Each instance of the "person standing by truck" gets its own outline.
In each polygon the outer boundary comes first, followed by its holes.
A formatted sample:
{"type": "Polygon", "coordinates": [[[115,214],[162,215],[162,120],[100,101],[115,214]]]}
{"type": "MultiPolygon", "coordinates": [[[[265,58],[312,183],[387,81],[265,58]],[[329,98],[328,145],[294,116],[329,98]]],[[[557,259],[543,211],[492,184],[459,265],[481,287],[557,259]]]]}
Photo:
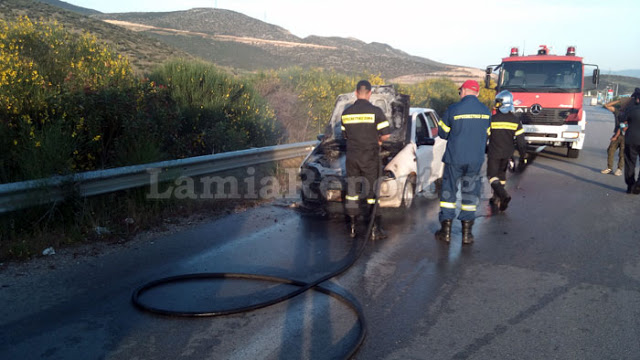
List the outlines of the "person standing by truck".
{"type": "Polygon", "coordinates": [[[627,185],[627,193],[640,194],[640,175],[636,181],[635,173],[636,163],[640,154],[640,88],[635,88],[634,92],[631,96],[631,103],[626,109],[624,116],[624,120],[623,124],[627,124],[627,129],[625,135],[625,148],[624,152],[625,156],[625,166],[624,170],[625,178],[625,182],[627,185]]]}
{"type": "Polygon", "coordinates": [[[442,138],[448,140],[446,149],[443,157],[444,167],[443,179],[439,218],[441,228],[435,234],[436,239],[449,243],[451,239],[451,232],[452,222],[456,212],[456,196],[458,188],[458,180],[461,184],[461,210],[458,217],[462,225],[462,244],[471,244],[474,240],[472,229],[481,190],[481,178],[480,171],[483,164],[487,138],[489,130],[491,114],[490,110],[478,100],[479,86],[475,80],[466,80],[459,89],[460,101],[450,106],[445,112],[439,123],[438,135],[442,138]]]}
{"type": "Polygon", "coordinates": [[[490,128],[489,143],[487,151],[487,175],[490,185],[494,192],[493,196],[490,200],[491,204],[500,211],[505,211],[511,199],[511,197],[505,189],[507,168],[514,151],[514,138],[515,138],[518,151],[520,155],[520,161],[519,168],[522,169],[526,164],[528,158],[526,150],[526,142],[524,136],[524,130],[520,121],[514,114],[513,96],[511,92],[507,90],[503,90],[495,96],[495,102],[496,114],[492,115],[490,128]]]}
{"type": "MultiPolygon", "coordinates": [[[[356,235],[357,217],[360,211],[360,201],[365,199],[371,212],[377,201],[376,186],[381,170],[381,165],[379,155],[381,143],[390,137],[390,125],[382,110],[369,102],[373,88],[368,80],[360,80],[356,87],[356,102],[343,111],[341,118],[342,123],[341,128],[346,139],[346,163],[347,189],[345,199],[345,213],[350,217],[350,235],[353,239],[356,235]]],[[[372,234],[373,239],[380,239],[386,237],[381,226],[381,216],[376,214],[372,234]]]]}
{"type": "Polygon", "coordinates": [[[600,172],[603,174],[611,174],[613,167],[615,153],[619,148],[619,157],[617,169],[613,172],[615,176],[620,176],[624,167],[624,150],[625,144],[624,133],[620,127],[621,119],[624,115],[624,108],[628,103],[623,104],[621,100],[615,100],[617,101],[609,102],[603,106],[614,114],[614,124],[613,135],[610,139],[610,143],[607,149],[607,167],[600,172]]]}

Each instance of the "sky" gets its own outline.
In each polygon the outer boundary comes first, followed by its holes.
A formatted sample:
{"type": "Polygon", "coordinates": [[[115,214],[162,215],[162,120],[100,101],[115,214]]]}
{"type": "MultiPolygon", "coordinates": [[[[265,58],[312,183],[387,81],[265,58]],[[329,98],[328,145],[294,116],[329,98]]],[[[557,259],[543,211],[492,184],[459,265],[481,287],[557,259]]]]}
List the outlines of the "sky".
{"type": "Polygon", "coordinates": [[[302,38],[310,35],[348,37],[368,42],[381,42],[413,55],[452,65],[466,66],[484,69],[488,65],[498,65],[502,57],[507,57],[512,46],[527,54],[534,54],[540,45],[547,45],[553,54],[564,54],[568,46],[576,46],[576,56],[584,57],[585,63],[598,64],[603,75],[613,71],[640,69],[640,25],[636,22],[640,15],[640,1],[636,0],[458,0],[379,0],[359,1],[337,0],[167,0],[63,0],[68,3],[106,13],[125,12],[154,12],[177,11],[204,7],[232,10],[283,28],[302,38]]]}

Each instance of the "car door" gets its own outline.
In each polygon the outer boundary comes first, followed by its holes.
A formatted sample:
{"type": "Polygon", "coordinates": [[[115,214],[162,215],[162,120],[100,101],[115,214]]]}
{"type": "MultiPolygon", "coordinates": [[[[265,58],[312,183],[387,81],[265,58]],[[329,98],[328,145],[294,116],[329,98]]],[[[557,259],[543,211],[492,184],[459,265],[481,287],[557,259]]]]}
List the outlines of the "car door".
{"type": "Polygon", "coordinates": [[[430,127],[432,136],[435,139],[432,148],[432,157],[430,167],[430,175],[427,181],[427,186],[431,186],[435,181],[443,176],[444,164],[442,160],[446,147],[447,141],[438,136],[438,125],[439,119],[435,111],[431,111],[426,114],[428,126],[430,127]]]}
{"type": "Polygon", "coordinates": [[[415,114],[415,129],[416,153],[417,168],[418,174],[416,184],[416,193],[428,188],[431,169],[431,165],[433,157],[432,150],[432,146],[433,138],[426,114],[423,112],[415,114]]]}

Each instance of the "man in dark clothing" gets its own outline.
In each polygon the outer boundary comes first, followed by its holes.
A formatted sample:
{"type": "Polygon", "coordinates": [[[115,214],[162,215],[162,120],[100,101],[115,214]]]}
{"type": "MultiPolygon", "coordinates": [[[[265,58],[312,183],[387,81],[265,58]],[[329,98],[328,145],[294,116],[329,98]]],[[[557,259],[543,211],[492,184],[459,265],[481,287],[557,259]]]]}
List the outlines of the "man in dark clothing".
{"type": "MultiPolygon", "coordinates": [[[[356,219],[359,214],[360,201],[365,199],[371,211],[376,203],[376,186],[380,173],[381,166],[379,156],[380,144],[389,138],[390,130],[389,123],[381,109],[369,102],[372,89],[371,84],[366,80],[361,80],[356,87],[356,100],[354,104],[344,110],[341,117],[343,134],[347,140],[346,164],[347,188],[345,199],[345,212],[350,218],[350,237],[356,237],[356,219]]],[[[373,239],[386,237],[381,227],[380,215],[376,215],[372,235],[373,239]]]]}
{"type": "Polygon", "coordinates": [[[622,175],[622,170],[624,166],[624,145],[625,147],[624,133],[620,127],[621,119],[624,117],[625,105],[623,105],[621,100],[617,100],[606,104],[603,106],[614,114],[614,122],[613,135],[610,139],[610,143],[607,149],[607,167],[600,172],[606,174],[612,173],[617,176],[622,175]],[[613,166],[615,153],[619,148],[619,157],[617,169],[613,171],[613,166]]]}
{"type": "Polygon", "coordinates": [[[635,88],[635,90],[631,97],[633,102],[627,108],[624,115],[624,121],[621,125],[625,124],[627,129],[625,135],[625,147],[624,151],[625,157],[624,175],[627,186],[627,193],[640,194],[640,175],[637,181],[635,174],[636,162],[640,153],[640,88],[635,88]]]}
{"type": "Polygon", "coordinates": [[[487,137],[489,130],[491,113],[489,109],[478,100],[479,86],[475,80],[466,80],[459,89],[461,100],[448,108],[439,123],[438,133],[441,138],[449,140],[443,157],[444,169],[439,218],[442,227],[435,234],[436,239],[442,241],[450,243],[452,222],[456,212],[456,196],[459,180],[461,184],[461,210],[458,217],[462,224],[462,244],[471,244],[474,238],[471,232],[481,191],[481,180],[480,171],[483,163],[487,137]]]}
{"type": "Polygon", "coordinates": [[[487,162],[487,176],[494,193],[490,201],[494,207],[502,211],[506,210],[511,199],[511,197],[505,189],[506,181],[506,172],[509,161],[514,151],[514,136],[520,157],[520,169],[524,166],[527,160],[526,143],[524,136],[524,130],[521,123],[514,114],[513,97],[512,93],[506,90],[496,94],[495,102],[496,114],[492,116],[491,120],[489,142],[487,153],[488,157],[487,162]]]}

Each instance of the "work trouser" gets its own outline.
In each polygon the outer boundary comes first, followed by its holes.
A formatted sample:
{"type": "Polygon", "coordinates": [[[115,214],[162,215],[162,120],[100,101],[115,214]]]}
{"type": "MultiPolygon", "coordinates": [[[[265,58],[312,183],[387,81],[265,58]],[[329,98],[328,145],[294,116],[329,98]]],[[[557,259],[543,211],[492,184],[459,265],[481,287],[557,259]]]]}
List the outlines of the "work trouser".
{"type": "Polygon", "coordinates": [[[625,141],[624,136],[620,135],[616,140],[612,140],[609,145],[607,149],[607,169],[613,169],[614,158],[616,150],[619,148],[619,156],[617,169],[623,169],[624,165],[624,157],[625,141]]]}
{"type": "Polygon", "coordinates": [[[381,166],[378,151],[347,151],[346,162],[347,187],[345,198],[345,213],[350,216],[357,216],[360,212],[360,203],[365,200],[368,205],[370,212],[376,202],[376,188],[381,166]]]}
{"type": "Polygon", "coordinates": [[[625,159],[625,163],[624,172],[625,182],[628,187],[635,185],[636,179],[635,174],[636,162],[640,153],[640,144],[632,144],[626,143],[624,151],[625,159]]]}
{"type": "Polygon", "coordinates": [[[509,158],[498,158],[489,156],[487,160],[487,176],[489,180],[490,185],[494,191],[500,198],[504,198],[508,196],[505,188],[506,184],[506,175],[507,169],[509,162],[509,158]]]}
{"type": "Polygon", "coordinates": [[[439,219],[440,221],[453,219],[455,217],[458,185],[460,181],[461,190],[461,210],[457,218],[463,221],[475,220],[475,214],[480,197],[482,184],[480,173],[482,162],[473,164],[451,164],[445,163],[444,168],[442,188],[442,192],[440,200],[440,208],[439,219]]]}

